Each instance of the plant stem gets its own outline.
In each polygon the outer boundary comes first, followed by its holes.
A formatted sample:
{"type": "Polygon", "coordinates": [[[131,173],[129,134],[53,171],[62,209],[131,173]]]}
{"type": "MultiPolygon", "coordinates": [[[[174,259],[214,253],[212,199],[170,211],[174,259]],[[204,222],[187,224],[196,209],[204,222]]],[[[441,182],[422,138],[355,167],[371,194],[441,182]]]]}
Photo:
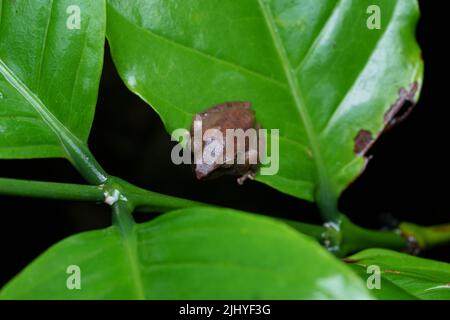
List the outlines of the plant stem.
{"type": "Polygon", "coordinates": [[[87,146],[75,137],[69,132],[64,132],[64,136],[60,137],[63,146],[69,160],[72,164],[83,177],[91,184],[96,185],[100,185],[106,183],[109,177],[108,175],[98,163],[95,158],[90,151],[87,146]]]}
{"type": "Polygon", "coordinates": [[[126,196],[131,203],[135,206],[136,211],[143,212],[163,212],[176,209],[192,207],[197,206],[203,206],[208,205],[203,203],[195,201],[179,198],[158,193],[139,188],[126,182],[122,180],[120,185],[124,188],[126,196]]]}
{"type": "Polygon", "coordinates": [[[405,251],[416,254],[423,250],[429,249],[436,246],[450,243],[450,224],[438,226],[424,227],[409,223],[401,223],[399,229],[391,231],[375,231],[362,228],[354,224],[347,218],[343,215],[340,233],[341,240],[338,253],[339,256],[344,256],[350,253],[358,251],[363,249],[376,247],[385,248],[401,251],[405,251]]]}
{"type": "Polygon", "coordinates": [[[126,201],[120,199],[112,205],[113,215],[113,224],[120,229],[121,233],[126,237],[130,236],[133,232],[133,227],[134,229],[135,222],[132,216],[133,208],[132,204],[126,201]]]}
{"type": "Polygon", "coordinates": [[[432,248],[450,242],[450,224],[439,225],[435,226],[425,227],[410,223],[401,223],[399,227],[403,236],[406,238],[416,242],[420,250],[432,248]]]}
{"type": "Polygon", "coordinates": [[[113,223],[120,231],[122,237],[121,238],[125,254],[125,258],[128,260],[130,268],[129,267],[129,272],[135,291],[136,299],[145,299],[145,292],[141,275],[140,267],[137,249],[137,242],[135,230],[136,225],[132,216],[132,213],[134,209],[133,205],[125,199],[119,194],[119,200],[113,204],[113,223]]]}
{"type": "Polygon", "coordinates": [[[27,197],[42,198],[46,198],[64,200],[89,201],[96,202],[104,202],[104,194],[101,188],[95,186],[72,184],[48,182],[43,182],[23,180],[16,179],[0,178],[0,194],[27,197]]]}
{"type": "Polygon", "coordinates": [[[319,186],[316,193],[317,203],[321,216],[324,221],[333,223],[337,225],[341,224],[341,215],[338,210],[338,198],[332,190],[331,186],[328,184],[327,179],[323,177],[319,177],[319,186]]]}
{"type": "Polygon", "coordinates": [[[158,193],[139,188],[123,180],[111,176],[107,185],[99,186],[35,181],[4,178],[0,178],[0,194],[4,195],[65,200],[103,202],[105,201],[105,192],[111,196],[115,190],[124,196],[132,207],[141,212],[164,212],[177,209],[196,206],[205,206],[206,204],[190,200],[179,198],[158,193]]]}
{"type": "Polygon", "coordinates": [[[310,236],[326,247],[332,252],[338,256],[343,257],[355,252],[370,248],[385,248],[400,251],[406,251],[410,253],[417,253],[421,250],[429,249],[439,245],[450,243],[450,224],[428,227],[424,227],[409,223],[402,223],[397,230],[384,231],[372,230],[363,228],[354,224],[345,216],[341,215],[341,224],[337,227],[326,223],[324,226],[313,225],[285,219],[279,219],[303,234],[310,236]]]}
{"type": "Polygon", "coordinates": [[[359,251],[364,249],[377,247],[382,248],[386,248],[396,250],[407,250],[409,247],[409,242],[401,234],[398,230],[389,230],[384,231],[372,230],[363,228],[354,224],[346,217],[342,215],[342,220],[338,242],[339,242],[339,247],[336,253],[339,256],[345,256],[351,253],[359,251]]]}
{"type": "Polygon", "coordinates": [[[301,233],[309,236],[315,239],[321,243],[322,243],[324,239],[323,238],[324,234],[327,230],[327,228],[323,226],[311,224],[304,223],[296,221],[285,219],[278,219],[281,221],[287,224],[293,228],[301,233]]]}
{"type": "Polygon", "coordinates": [[[353,224],[346,216],[341,215],[342,221],[340,226],[326,223],[324,226],[313,225],[289,220],[281,220],[283,221],[298,231],[315,239],[329,250],[338,256],[342,257],[354,252],[362,250],[367,248],[378,247],[388,248],[398,250],[403,250],[407,248],[408,244],[407,240],[398,233],[390,231],[378,231],[365,229],[353,224]]]}
{"type": "Polygon", "coordinates": [[[132,206],[133,210],[144,212],[164,212],[182,208],[198,206],[205,206],[206,204],[194,201],[166,195],[146,190],[131,184],[126,181],[116,177],[110,176],[107,183],[105,184],[103,188],[106,193],[111,195],[116,191],[132,206]]]}
{"type": "MultiPolygon", "coordinates": [[[[99,202],[104,203],[107,196],[116,193],[126,198],[129,206],[141,212],[164,212],[182,208],[198,206],[205,206],[206,204],[194,201],[166,195],[142,189],[116,177],[110,177],[107,184],[99,186],[36,181],[5,178],[0,178],[0,195],[4,195],[62,200],[99,202]]],[[[117,212],[124,208],[122,206],[115,209],[117,212]]]]}

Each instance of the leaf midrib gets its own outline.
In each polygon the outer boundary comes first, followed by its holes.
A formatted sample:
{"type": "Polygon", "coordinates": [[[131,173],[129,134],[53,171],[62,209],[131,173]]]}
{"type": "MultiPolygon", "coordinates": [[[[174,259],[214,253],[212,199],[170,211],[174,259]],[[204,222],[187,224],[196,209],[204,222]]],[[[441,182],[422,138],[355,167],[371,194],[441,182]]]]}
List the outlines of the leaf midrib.
{"type": "Polygon", "coordinates": [[[137,299],[141,300],[145,300],[145,292],[141,275],[140,265],[138,256],[137,251],[137,243],[136,234],[135,230],[132,230],[131,234],[124,234],[119,231],[119,236],[123,242],[123,246],[124,252],[126,256],[130,267],[130,271],[134,287],[135,292],[137,299]]]}
{"type": "Polygon", "coordinates": [[[47,125],[56,135],[58,137],[62,139],[64,138],[68,139],[67,135],[71,134],[67,128],[61,123],[45,105],[39,98],[27,85],[23,83],[7,65],[0,57],[0,72],[8,83],[30,104],[35,111],[47,125]]]}
{"type": "MultiPolygon", "coordinates": [[[[277,52],[289,86],[289,90],[294,100],[296,108],[304,126],[308,141],[309,141],[312,153],[312,160],[315,165],[318,182],[317,180],[318,190],[326,193],[332,189],[330,185],[331,181],[329,178],[324,162],[322,158],[318,140],[308,111],[301,95],[294,67],[290,63],[286,50],[277,32],[272,13],[263,0],[258,0],[258,3],[277,52]]],[[[324,204],[327,205],[334,205],[334,203],[324,204]]],[[[336,199],[327,198],[332,201],[336,199]]]]}
{"type": "Polygon", "coordinates": [[[54,0],[51,0],[49,12],[42,43],[41,50],[40,58],[36,80],[36,91],[39,95],[40,91],[40,88],[42,76],[42,68],[46,54],[47,47],[48,34],[52,20],[52,15],[54,4],[54,0]]]}

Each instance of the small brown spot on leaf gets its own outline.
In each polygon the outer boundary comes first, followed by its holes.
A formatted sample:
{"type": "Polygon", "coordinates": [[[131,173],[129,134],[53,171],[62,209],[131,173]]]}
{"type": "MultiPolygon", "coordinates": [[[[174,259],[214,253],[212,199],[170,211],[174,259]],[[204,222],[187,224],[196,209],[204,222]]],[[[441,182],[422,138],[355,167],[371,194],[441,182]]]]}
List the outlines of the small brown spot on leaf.
{"type": "Polygon", "coordinates": [[[414,82],[408,90],[401,88],[399,91],[399,96],[395,102],[391,106],[389,110],[385,113],[384,117],[385,131],[391,128],[405,119],[406,119],[413,109],[416,103],[415,98],[418,88],[418,83],[414,82]]]}
{"type": "Polygon", "coordinates": [[[384,270],[385,274],[386,273],[401,274],[401,272],[397,270],[384,270]]]}
{"type": "Polygon", "coordinates": [[[369,149],[373,144],[378,137],[383,133],[402,121],[410,114],[415,105],[415,96],[417,92],[419,86],[417,82],[413,82],[408,90],[401,88],[399,91],[399,95],[397,99],[391,106],[384,116],[384,128],[380,134],[374,139],[370,131],[362,129],[360,130],[355,138],[355,145],[354,150],[355,154],[360,155],[365,155],[369,149]]]}
{"type": "Polygon", "coordinates": [[[371,145],[373,141],[372,135],[370,131],[362,129],[358,133],[354,140],[355,142],[354,150],[355,154],[359,155],[364,154],[368,150],[371,145]]]}
{"type": "Polygon", "coordinates": [[[372,157],[368,155],[369,149],[373,146],[375,142],[382,134],[390,129],[397,124],[404,120],[411,112],[416,104],[415,97],[419,87],[418,82],[413,82],[410,86],[408,90],[401,88],[399,91],[399,95],[396,101],[391,106],[388,111],[384,115],[384,127],[379,134],[373,137],[370,131],[363,129],[360,130],[354,139],[355,144],[354,147],[354,153],[359,156],[365,156],[365,161],[363,171],[372,157]]]}

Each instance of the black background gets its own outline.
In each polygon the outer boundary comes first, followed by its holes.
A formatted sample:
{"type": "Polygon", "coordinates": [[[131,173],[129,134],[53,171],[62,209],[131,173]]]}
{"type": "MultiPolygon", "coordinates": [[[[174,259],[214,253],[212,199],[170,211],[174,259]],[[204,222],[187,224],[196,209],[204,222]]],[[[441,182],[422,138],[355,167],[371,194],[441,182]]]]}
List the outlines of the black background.
{"type": "MultiPolygon", "coordinates": [[[[421,0],[422,16],[418,29],[418,36],[425,62],[425,82],[420,100],[409,118],[397,127],[384,135],[371,150],[373,158],[365,172],[342,194],[339,207],[356,223],[366,227],[377,228],[383,227],[395,221],[408,221],[425,225],[448,223],[450,210],[448,181],[450,169],[448,165],[448,107],[449,81],[447,77],[449,61],[447,45],[450,34],[446,12],[442,6],[445,1],[435,2],[421,0]]],[[[174,166],[170,160],[170,151],[173,145],[160,120],[154,111],[126,89],[113,67],[108,50],[101,83],[97,109],[89,144],[92,151],[107,172],[142,187],[163,193],[254,212],[317,223],[321,223],[314,205],[283,194],[260,183],[250,182],[241,187],[237,185],[234,178],[228,177],[200,183],[193,178],[191,168],[187,166],[174,166]]],[[[34,199],[0,196],[0,287],[48,247],[65,237],[83,231],[110,226],[109,208],[101,204],[34,199]]],[[[7,177],[61,182],[84,183],[82,179],[66,160],[56,159],[37,160],[0,160],[0,176],[7,177]]],[[[450,262],[449,246],[427,251],[423,256],[450,262]]],[[[153,216],[148,214],[136,214],[137,221],[145,221],[153,216]]]]}

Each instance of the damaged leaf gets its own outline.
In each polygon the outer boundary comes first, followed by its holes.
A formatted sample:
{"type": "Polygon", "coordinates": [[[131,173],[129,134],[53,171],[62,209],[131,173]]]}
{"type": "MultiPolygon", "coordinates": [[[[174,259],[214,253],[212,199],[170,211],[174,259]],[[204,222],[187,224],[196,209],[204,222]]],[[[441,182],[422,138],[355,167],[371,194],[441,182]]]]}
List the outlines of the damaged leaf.
{"type": "Polygon", "coordinates": [[[418,83],[414,82],[408,90],[401,88],[399,91],[399,96],[396,101],[385,114],[384,121],[386,129],[389,129],[404,120],[410,114],[414,107],[416,103],[416,96],[418,89],[418,83]]]}
{"type": "Polygon", "coordinates": [[[358,134],[355,139],[355,146],[354,150],[355,154],[362,155],[360,154],[365,154],[366,152],[370,147],[373,141],[372,135],[370,131],[366,130],[360,130],[358,134]]]}
{"type": "Polygon", "coordinates": [[[418,83],[415,82],[411,85],[409,91],[402,88],[399,91],[398,97],[395,103],[391,105],[391,106],[384,116],[384,127],[377,137],[373,139],[371,132],[363,129],[359,131],[357,136],[355,138],[355,145],[354,150],[355,154],[366,156],[367,152],[381,135],[406,119],[412,111],[416,104],[415,98],[418,90],[418,83]]]}
{"type": "Polygon", "coordinates": [[[109,0],[107,8],[108,21],[107,34],[113,59],[122,79],[130,89],[141,97],[157,111],[169,132],[179,128],[189,128],[194,115],[208,107],[226,101],[250,101],[263,128],[280,130],[279,147],[279,171],[274,175],[257,175],[256,179],[290,195],[313,201],[329,194],[335,197],[362,172],[365,163],[364,150],[386,127],[385,113],[389,124],[396,122],[397,106],[405,100],[416,100],[422,83],[422,62],[415,36],[415,29],[419,14],[417,0],[338,1],[334,0],[259,0],[238,1],[232,0],[185,1],[141,0],[130,3],[118,0],[109,0]],[[367,29],[368,5],[378,5],[382,13],[381,29],[367,29]],[[402,99],[398,97],[400,88],[410,88],[411,83],[415,83],[414,90],[401,91],[402,99]]]}

